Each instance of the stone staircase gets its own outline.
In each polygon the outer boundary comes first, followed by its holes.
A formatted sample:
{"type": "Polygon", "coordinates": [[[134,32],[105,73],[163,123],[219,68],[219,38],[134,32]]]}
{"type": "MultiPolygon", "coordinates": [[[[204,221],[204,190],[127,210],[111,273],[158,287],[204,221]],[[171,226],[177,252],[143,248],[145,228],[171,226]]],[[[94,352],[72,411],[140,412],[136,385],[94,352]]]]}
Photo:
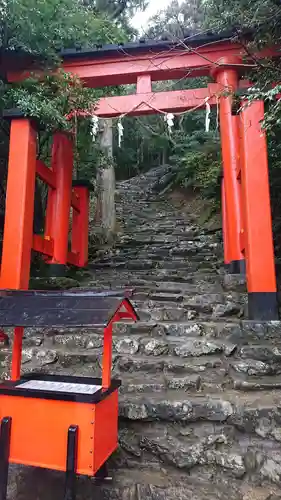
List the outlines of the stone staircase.
{"type": "MultiPolygon", "coordinates": [[[[133,301],[141,319],[137,324],[118,324],[115,328],[113,356],[113,376],[122,379],[120,394],[120,448],[110,463],[114,482],[98,486],[83,478],[79,480],[78,499],[178,500],[274,500],[281,499],[281,323],[257,323],[248,321],[244,279],[224,274],[222,263],[222,248],[218,237],[200,230],[192,214],[185,213],[165,197],[154,194],[151,188],[157,181],[158,172],[156,168],[142,176],[118,184],[117,199],[118,216],[124,229],[113,251],[102,255],[89,266],[89,278],[82,286],[98,289],[134,288],[133,301]]],[[[46,332],[26,330],[23,371],[40,370],[56,373],[95,375],[99,374],[102,339],[98,330],[72,330],[66,336],[59,330],[46,332]]],[[[10,486],[11,497],[15,500],[48,500],[51,494],[59,499],[63,483],[61,474],[17,468],[10,486]]],[[[10,353],[2,349],[2,371],[6,371],[10,353]]]]}

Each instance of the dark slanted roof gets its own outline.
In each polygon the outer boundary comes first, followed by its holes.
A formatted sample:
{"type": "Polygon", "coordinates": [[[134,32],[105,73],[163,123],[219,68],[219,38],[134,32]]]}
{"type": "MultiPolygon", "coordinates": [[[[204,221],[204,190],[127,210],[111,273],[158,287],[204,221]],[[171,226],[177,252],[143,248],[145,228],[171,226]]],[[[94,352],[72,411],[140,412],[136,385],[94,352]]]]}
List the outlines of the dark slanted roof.
{"type": "MultiPolygon", "coordinates": [[[[208,32],[204,34],[187,34],[182,40],[174,41],[166,39],[158,40],[142,39],[137,42],[124,43],[112,45],[107,45],[95,44],[94,46],[86,48],[84,47],[79,47],[61,50],[61,55],[64,60],[68,60],[78,58],[85,58],[98,59],[108,57],[113,57],[117,55],[128,54],[135,55],[150,51],[152,52],[164,52],[175,48],[182,49],[186,45],[197,47],[206,44],[219,42],[223,42],[237,38],[237,30],[223,31],[219,34],[211,32],[208,32]]],[[[252,32],[249,30],[241,32],[241,36],[245,39],[251,38],[252,32]]]]}
{"type": "Polygon", "coordinates": [[[132,290],[120,290],[98,291],[74,289],[65,291],[44,291],[0,290],[0,326],[21,326],[25,327],[32,326],[40,327],[53,326],[106,326],[123,303],[129,304],[129,298],[132,294],[132,290]]]}
{"type": "Polygon", "coordinates": [[[27,52],[22,49],[4,49],[0,48],[0,76],[4,78],[8,71],[20,71],[25,69],[38,68],[43,62],[42,58],[31,53],[27,52]]]}

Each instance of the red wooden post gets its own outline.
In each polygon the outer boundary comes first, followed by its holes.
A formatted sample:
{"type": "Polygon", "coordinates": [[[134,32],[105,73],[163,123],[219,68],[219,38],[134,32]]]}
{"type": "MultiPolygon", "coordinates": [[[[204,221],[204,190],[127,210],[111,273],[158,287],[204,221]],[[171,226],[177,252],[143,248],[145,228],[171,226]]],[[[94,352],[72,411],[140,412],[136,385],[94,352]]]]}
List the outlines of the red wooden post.
{"type": "Polygon", "coordinates": [[[54,230],[53,226],[54,216],[55,201],[56,193],[54,188],[48,187],[47,203],[46,212],[45,223],[44,234],[45,238],[53,238],[54,230]]]}
{"type": "MultiPolygon", "coordinates": [[[[33,234],[34,196],[35,187],[36,165],[37,134],[30,120],[25,118],[14,118],[11,123],[10,142],[7,185],[5,219],[0,284],[1,289],[28,289],[30,274],[30,265],[33,234]]],[[[23,328],[19,327],[14,329],[14,341],[12,357],[12,379],[16,380],[20,377],[21,359],[21,349],[23,333],[23,328]]]]}
{"type": "Polygon", "coordinates": [[[274,255],[269,183],[267,148],[265,134],[261,127],[261,121],[264,116],[264,105],[262,101],[256,101],[243,109],[240,115],[241,153],[241,172],[243,213],[245,228],[245,248],[247,283],[249,307],[249,318],[261,320],[278,320],[277,292],[274,255]]]}
{"type": "Polygon", "coordinates": [[[227,213],[226,202],[225,191],[224,180],[222,177],[221,188],[221,198],[222,218],[223,240],[224,256],[224,260],[225,268],[229,270],[230,262],[231,261],[229,253],[229,239],[227,221],[227,213]]]}
{"type": "Polygon", "coordinates": [[[15,381],[20,379],[21,366],[22,350],[22,343],[24,331],[24,327],[15,327],[14,332],[14,339],[12,356],[11,371],[11,380],[15,381]]]}
{"type": "Polygon", "coordinates": [[[54,172],[56,180],[56,190],[51,195],[49,211],[46,216],[51,218],[52,222],[48,222],[48,228],[54,241],[54,252],[52,262],[51,260],[52,270],[56,276],[64,274],[65,268],[67,261],[68,247],[69,225],[70,209],[71,205],[72,189],[73,152],[72,140],[66,134],[58,132],[54,136],[52,152],[52,168],[54,172]]]}
{"type": "Polygon", "coordinates": [[[137,78],[137,82],[136,93],[138,94],[151,93],[152,91],[152,86],[151,75],[149,74],[145,75],[142,75],[137,78]]]}
{"type": "MultiPolygon", "coordinates": [[[[231,95],[222,95],[220,99],[220,126],[223,166],[224,183],[226,210],[226,215],[227,219],[225,223],[228,233],[229,272],[235,274],[245,273],[245,261],[241,250],[240,237],[242,227],[239,188],[237,177],[239,169],[239,131],[237,121],[232,114],[233,99],[231,95]]],[[[240,63],[240,58],[233,59],[224,59],[222,65],[214,70],[213,73],[217,81],[221,86],[221,92],[235,91],[238,87],[239,81],[237,70],[231,65],[240,63]]]]}
{"type": "Polygon", "coordinates": [[[36,145],[37,135],[29,119],[21,118],[11,120],[11,127],[6,200],[4,233],[0,285],[1,288],[20,289],[28,289],[30,273],[30,262],[33,234],[34,197],[36,168],[36,145]]]}
{"type": "Polygon", "coordinates": [[[72,252],[79,254],[79,267],[85,267],[88,262],[88,240],[89,212],[89,190],[88,186],[78,185],[74,185],[74,194],[77,194],[79,201],[79,212],[73,209],[72,232],[72,252]]]}
{"type": "Polygon", "coordinates": [[[105,389],[109,388],[111,383],[111,376],[112,354],[112,339],[113,323],[113,319],[107,326],[104,330],[104,342],[103,347],[102,370],[102,388],[105,389]]]}

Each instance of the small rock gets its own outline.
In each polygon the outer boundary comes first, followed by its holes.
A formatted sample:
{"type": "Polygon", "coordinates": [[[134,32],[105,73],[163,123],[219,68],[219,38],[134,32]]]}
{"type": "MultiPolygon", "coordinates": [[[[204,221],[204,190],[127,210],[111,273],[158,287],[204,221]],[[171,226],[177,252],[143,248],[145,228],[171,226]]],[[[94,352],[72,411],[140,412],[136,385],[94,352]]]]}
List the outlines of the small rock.
{"type": "Polygon", "coordinates": [[[241,455],[231,453],[216,451],[218,450],[211,450],[207,452],[208,462],[212,463],[213,462],[218,465],[225,469],[231,470],[235,477],[241,477],[245,474],[246,470],[244,465],[243,458],[241,455]]]}
{"type": "Polygon", "coordinates": [[[264,418],[259,419],[257,427],[255,428],[255,432],[260,436],[264,438],[271,434],[272,428],[272,424],[270,420],[268,418],[264,417],[264,418]]]}
{"type": "Polygon", "coordinates": [[[36,337],[29,337],[25,339],[24,338],[24,342],[25,346],[32,347],[34,346],[37,347],[41,346],[43,342],[43,337],[38,337],[38,336],[36,337]]]}
{"type": "Polygon", "coordinates": [[[243,346],[240,350],[240,354],[242,358],[251,358],[259,361],[268,362],[281,361],[281,347],[274,346],[268,345],[250,345],[248,346],[243,346]]]}
{"type": "Polygon", "coordinates": [[[128,354],[132,355],[137,353],[139,349],[139,343],[134,339],[128,338],[126,338],[116,342],[115,347],[116,351],[120,354],[128,354]]]}
{"type": "Polygon", "coordinates": [[[42,366],[54,363],[56,362],[58,358],[57,353],[55,350],[41,349],[36,353],[36,357],[42,366]]]}
{"type": "Polygon", "coordinates": [[[227,357],[231,356],[235,351],[237,349],[237,345],[235,344],[224,344],[223,349],[224,352],[227,357]]]}
{"type": "Polygon", "coordinates": [[[187,335],[194,335],[203,336],[204,332],[204,328],[199,324],[193,324],[193,325],[186,327],[185,326],[184,334],[187,335]]]}
{"type": "Polygon", "coordinates": [[[153,339],[147,343],[144,348],[145,354],[150,355],[158,356],[169,353],[169,345],[163,340],[153,339]]]}
{"type": "Polygon", "coordinates": [[[273,374],[274,372],[271,366],[268,364],[261,361],[249,360],[245,361],[241,361],[237,362],[231,364],[231,366],[236,372],[249,374],[249,376],[258,375],[273,374]]]}
{"type": "Polygon", "coordinates": [[[139,440],[135,433],[127,429],[124,429],[119,431],[119,443],[122,449],[137,457],[141,457],[141,453],[139,445],[139,440]]]}
{"type": "Polygon", "coordinates": [[[22,350],[22,358],[21,363],[23,364],[27,363],[32,360],[34,353],[34,349],[30,348],[27,348],[22,350]]]}
{"type": "Polygon", "coordinates": [[[218,304],[214,306],[213,311],[213,315],[212,313],[213,318],[217,318],[229,316],[239,316],[240,318],[241,310],[241,306],[235,303],[229,301],[224,304],[218,304]]]}
{"type": "Polygon", "coordinates": [[[198,315],[198,312],[195,310],[188,310],[187,313],[187,320],[190,321],[194,320],[198,315]]]}
{"type": "Polygon", "coordinates": [[[219,344],[209,341],[201,339],[193,339],[175,348],[175,354],[182,357],[195,356],[200,356],[214,354],[218,353],[223,352],[223,346],[219,344]]]}
{"type": "Polygon", "coordinates": [[[103,345],[103,340],[102,336],[96,335],[97,336],[92,336],[86,341],[85,348],[88,349],[94,349],[101,348],[103,345]]]}
{"type": "Polygon", "coordinates": [[[197,392],[199,389],[201,380],[199,376],[195,375],[190,375],[186,377],[177,378],[179,377],[171,377],[173,378],[167,380],[167,384],[168,388],[173,389],[179,390],[182,389],[186,390],[195,389],[197,392]]]}
{"type": "Polygon", "coordinates": [[[266,478],[276,483],[280,484],[281,478],[281,457],[279,454],[275,453],[271,457],[267,457],[264,462],[264,463],[260,471],[261,476],[266,478]]]}
{"type": "Polygon", "coordinates": [[[148,412],[145,404],[138,404],[130,403],[128,404],[122,408],[122,406],[120,406],[120,415],[125,417],[130,420],[145,420],[149,417],[148,412]]]}
{"type": "Polygon", "coordinates": [[[272,437],[273,436],[276,441],[281,442],[281,429],[279,426],[278,428],[274,428],[271,433],[272,437]]]}

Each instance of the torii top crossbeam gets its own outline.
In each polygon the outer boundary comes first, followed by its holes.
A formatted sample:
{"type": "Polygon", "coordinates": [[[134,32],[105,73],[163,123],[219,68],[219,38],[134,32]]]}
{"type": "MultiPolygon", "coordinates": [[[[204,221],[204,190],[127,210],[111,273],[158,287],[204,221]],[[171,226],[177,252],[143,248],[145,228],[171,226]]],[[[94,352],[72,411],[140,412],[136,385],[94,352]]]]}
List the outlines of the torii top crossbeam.
{"type": "MultiPolygon", "coordinates": [[[[81,78],[88,87],[99,87],[132,84],[137,82],[138,77],[149,74],[152,81],[169,80],[199,76],[209,76],[212,68],[231,61],[237,60],[236,64],[241,67],[254,64],[245,49],[243,44],[239,42],[232,32],[226,32],[219,34],[194,35],[175,42],[158,42],[146,41],[121,45],[113,45],[97,46],[93,49],[68,49],[61,52],[63,60],[62,66],[64,70],[73,73],[81,78]]],[[[19,81],[26,76],[26,72],[18,71],[10,71],[7,78],[11,82],[19,81]]],[[[258,54],[259,58],[273,51],[269,51],[258,54]]]]}

